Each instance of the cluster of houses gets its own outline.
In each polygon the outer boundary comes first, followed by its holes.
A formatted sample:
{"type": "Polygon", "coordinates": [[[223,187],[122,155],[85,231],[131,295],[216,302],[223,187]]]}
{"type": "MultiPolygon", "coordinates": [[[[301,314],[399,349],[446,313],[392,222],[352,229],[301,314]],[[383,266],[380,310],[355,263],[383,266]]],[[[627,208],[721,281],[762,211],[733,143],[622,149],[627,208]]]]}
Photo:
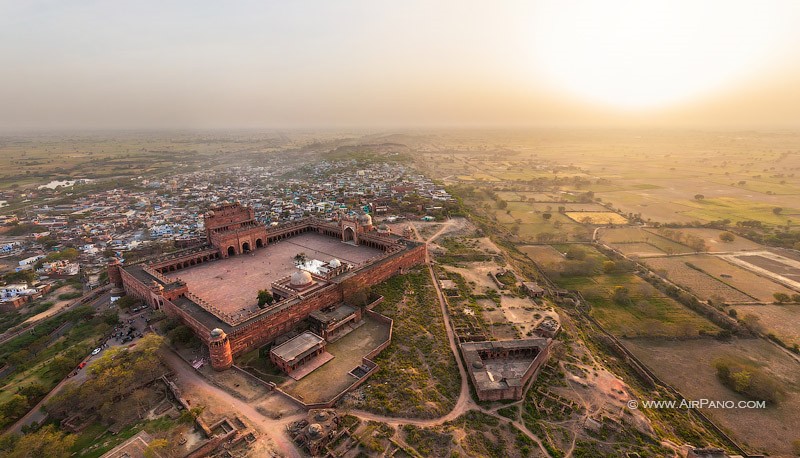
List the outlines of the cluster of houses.
{"type": "Polygon", "coordinates": [[[11,284],[0,287],[0,312],[6,312],[18,309],[25,304],[41,297],[49,292],[53,286],[49,283],[44,283],[33,286],[29,286],[25,283],[19,284],[11,284]]]}
{"type": "Polygon", "coordinates": [[[366,165],[351,161],[321,161],[298,168],[286,160],[276,156],[268,165],[209,170],[178,174],[163,180],[153,180],[141,177],[132,181],[130,186],[73,195],[73,188],[42,188],[16,191],[13,197],[31,199],[47,196],[41,204],[28,206],[24,214],[0,216],[0,259],[15,259],[18,265],[0,263],[0,274],[33,268],[41,278],[83,274],[90,284],[98,282],[109,256],[124,257],[124,253],[156,242],[191,243],[204,237],[203,216],[206,209],[224,201],[237,201],[254,209],[256,220],[264,224],[273,225],[311,215],[326,219],[342,211],[359,211],[381,216],[388,222],[407,216],[432,219],[443,214],[453,200],[445,190],[427,178],[399,164],[374,163],[366,165]],[[48,252],[74,246],[80,253],[77,260],[39,263],[48,252]],[[22,237],[3,237],[3,229],[17,224],[36,225],[37,231],[22,237]]]}

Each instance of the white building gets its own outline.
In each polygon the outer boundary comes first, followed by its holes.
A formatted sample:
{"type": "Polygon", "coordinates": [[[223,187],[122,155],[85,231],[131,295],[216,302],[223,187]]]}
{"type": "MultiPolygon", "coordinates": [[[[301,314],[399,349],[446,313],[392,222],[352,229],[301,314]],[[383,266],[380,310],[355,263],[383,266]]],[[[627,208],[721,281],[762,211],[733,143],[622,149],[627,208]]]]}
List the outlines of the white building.
{"type": "Polygon", "coordinates": [[[12,284],[4,286],[0,291],[0,299],[8,299],[19,296],[29,295],[35,293],[36,291],[35,289],[31,289],[25,284],[12,284]]]}

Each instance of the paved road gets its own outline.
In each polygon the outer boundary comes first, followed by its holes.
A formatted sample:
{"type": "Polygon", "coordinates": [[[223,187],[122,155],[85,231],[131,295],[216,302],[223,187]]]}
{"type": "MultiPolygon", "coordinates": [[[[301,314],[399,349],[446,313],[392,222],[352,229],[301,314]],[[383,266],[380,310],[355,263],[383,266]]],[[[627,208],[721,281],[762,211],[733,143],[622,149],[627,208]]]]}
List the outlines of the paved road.
{"type": "MultiPolygon", "coordinates": [[[[23,427],[31,424],[35,422],[41,422],[48,416],[43,412],[42,407],[54,396],[58,393],[70,382],[81,383],[86,379],[89,366],[96,360],[109,348],[120,346],[128,346],[138,341],[136,338],[130,342],[124,344],[114,339],[110,339],[108,347],[101,349],[101,352],[94,356],[89,355],[82,360],[88,365],[77,372],[75,376],[65,378],[60,382],[35,406],[24,416],[11,426],[8,431],[16,433],[20,433],[23,427]]],[[[146,324],[143,314],[138,314],[132,324],[139,332],[144,331],[146,324]]],[[[104,304],[103,299],[108,300],[110,294],[106,293],[90,303],[94,308],[101,308],[104,304]]]]}

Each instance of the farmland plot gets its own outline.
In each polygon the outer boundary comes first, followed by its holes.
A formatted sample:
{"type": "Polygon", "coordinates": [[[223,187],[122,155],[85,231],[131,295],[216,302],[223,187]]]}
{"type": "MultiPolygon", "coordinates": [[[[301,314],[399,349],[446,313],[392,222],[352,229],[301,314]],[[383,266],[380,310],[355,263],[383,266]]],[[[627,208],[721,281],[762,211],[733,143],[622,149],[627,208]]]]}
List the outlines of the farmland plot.
{"type": "Polygon", "coordinates": [[[728,303],[742,302],[753,302],[753,298],[723,283],[707,274],[687,266],[684,257],[670,257],[668,258],[649,258],[644,261],[651,269],[664,276],[669,280],[691,291],[703,300],[719,298],[728,303]]]}
{"type": "Polygon", "coordinates": [[[692,256],[681,257],[685,262],[689,262],[715,278],[735,288],[760,301],[767,302],[774,301],[773,294],[777,292],[784,293],[790,295],[794,292],[768,279],[755,274],[745,269],[729,263],[722,259],[714,256],[706,255],[694,255],[692,256]]]}

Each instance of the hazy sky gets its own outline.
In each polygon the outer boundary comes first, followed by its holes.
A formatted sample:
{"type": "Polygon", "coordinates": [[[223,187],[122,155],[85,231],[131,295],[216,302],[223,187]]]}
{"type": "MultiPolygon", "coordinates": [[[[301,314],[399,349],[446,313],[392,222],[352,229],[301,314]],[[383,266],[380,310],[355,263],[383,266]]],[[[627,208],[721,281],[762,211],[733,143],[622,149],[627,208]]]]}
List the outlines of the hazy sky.
{"type": "Polygon", "coordinates": [[[0,130],[184,128],[387,127],[444,126],[647,126],[800,127],[800,1],[646,1],[573,0],[523,1],[232,1],[66,1],[0,0],[0,130]]]}

